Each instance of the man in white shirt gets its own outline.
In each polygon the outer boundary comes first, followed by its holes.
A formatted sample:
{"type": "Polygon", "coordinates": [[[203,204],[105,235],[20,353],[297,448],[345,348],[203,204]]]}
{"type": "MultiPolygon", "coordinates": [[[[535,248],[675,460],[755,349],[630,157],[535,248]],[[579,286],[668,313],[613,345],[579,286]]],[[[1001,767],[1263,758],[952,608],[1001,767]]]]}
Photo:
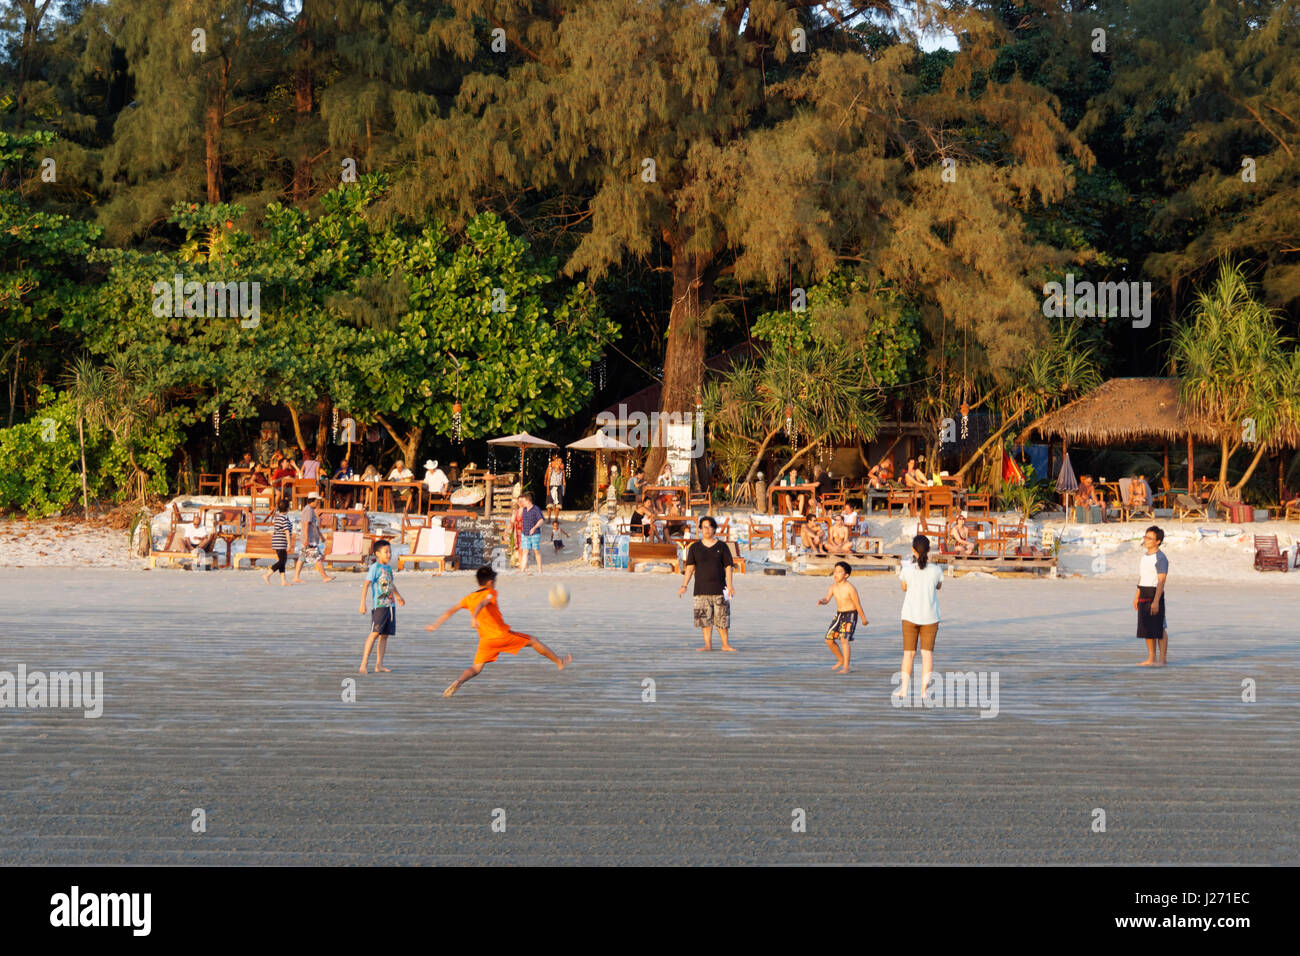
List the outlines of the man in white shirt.
{"type": "Polygon", "coordinates": [[[448,477],[435,460],[427,460],[424,464],[426,471],[424,482],[429,493],[437,495],[445,494],[449,485],[448,477]]]}
{"type": "Polygon", "coordinates": [[[1138,615],[1136,636],[1146,641],[1149,656],[1138,666],[1164,666],[1167,662],[1167,652],[1166,605],[1164,595],[1169,563],[1167,557],[1160,549],[1164,536],[1163,530],[1156,526],[1151,526],[1145,533],[1143,541],[1145,552],[1139,563],[1139,580],[1133,606],[1138,615]]]}
{"type": "Polygon", "coordinates": [[[398,458],[394,467],[386,479],[388,481],[409,481],[413,480],[413,473],[405,467],[404,460],[398,458]]]}

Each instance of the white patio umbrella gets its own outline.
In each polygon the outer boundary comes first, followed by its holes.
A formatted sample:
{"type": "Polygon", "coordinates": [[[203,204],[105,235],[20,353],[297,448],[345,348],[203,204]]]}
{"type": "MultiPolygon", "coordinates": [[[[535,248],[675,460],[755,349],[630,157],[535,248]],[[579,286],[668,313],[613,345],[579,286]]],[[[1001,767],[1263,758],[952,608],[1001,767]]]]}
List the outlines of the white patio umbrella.
{"type": "MultiPolygon", "coordinates": [[[[601,453],[628,452],[635,451],[634,447],[608,435],[603,431],[597,431],[592,435],[567,445],[567,449],[595,452],[598,457],[601,453]]],[[[595,493],[599,495],[599,469],[597,468],[595,479],[596,484],[595,493]]]]}
{"type": "Polygon", "coordinates": [[[552,449],[559,448],[556,444],[524,432],[508,436],[488,440],[488,444],[507,447],[517,447],[520,451],[520,477],[521,487],[523,480],[524,454],[527,449],[534,448],[545,448],[552,449]]]}

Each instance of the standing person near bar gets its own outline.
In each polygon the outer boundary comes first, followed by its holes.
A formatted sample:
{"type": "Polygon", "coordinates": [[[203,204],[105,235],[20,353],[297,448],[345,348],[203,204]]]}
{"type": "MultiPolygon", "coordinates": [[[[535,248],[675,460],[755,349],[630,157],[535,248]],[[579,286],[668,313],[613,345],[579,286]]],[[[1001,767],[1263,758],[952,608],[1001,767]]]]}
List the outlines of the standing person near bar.
{"type": "Polygon", "coordinates": [[[716,537],[717,523],[712,516],[704,516],[699,521],[700,539],[692,543],[687,550],[684,567],[684,579],[678,593],[679,598],[684,595],[693,577],[695,582],[694,590],[693,615],[695,625],[701,629],[704,645],[698,651],[712,651],[712,629],[717,628],[721,641],[721,650],[731,652],[736,650],[729,644],[730,600],[734,595],[733,570],[734,562],[728,545],[716,537]]]}

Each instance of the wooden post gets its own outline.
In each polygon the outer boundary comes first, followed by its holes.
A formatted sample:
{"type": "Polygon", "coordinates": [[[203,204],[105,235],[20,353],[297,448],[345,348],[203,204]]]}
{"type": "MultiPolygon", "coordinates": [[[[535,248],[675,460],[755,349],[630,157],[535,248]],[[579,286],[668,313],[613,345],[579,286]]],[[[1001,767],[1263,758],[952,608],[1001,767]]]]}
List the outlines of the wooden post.
{"type": "Polygon", "coordinates": [[[1168,488],[1169,484],[1169,442],[1165,442],[1163,460],[1163,473],[1164,483],[1168,488]]]}
{"type": "Polygon", "coordinates": [[[1190,494],[1195,483],[1194,474],[1194,441],[1190,430],[1187,437],[1187,448],[1188,458],[1187,462],[1188,494],[1190,494]]]}
{"type": "Polygon", "coordinates": [[[485,488],[486,494],[484,508],[484,517],[490,518],[492,513],[494,482],[494,475],[488,474],[485,479],[485,488]]]}

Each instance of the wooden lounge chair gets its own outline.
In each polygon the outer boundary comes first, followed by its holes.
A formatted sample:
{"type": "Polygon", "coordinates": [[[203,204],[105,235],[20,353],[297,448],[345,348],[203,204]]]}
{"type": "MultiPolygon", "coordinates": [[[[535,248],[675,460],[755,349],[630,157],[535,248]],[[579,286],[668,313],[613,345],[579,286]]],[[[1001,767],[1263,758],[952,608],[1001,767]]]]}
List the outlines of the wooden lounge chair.
{"type": "MultiPolygon", "coordinates": [[[[238,570],[240,560],[248,560],[251,567],[255,567],[258,560],[267,560],[273,562],[279,560],[272,546],[272,532],[268,530],[255,530],[259,526],[255,523],[251,528],[245,540],[245,550],[234,555],[234,566],[238,570]]],[[[294,535],[291,530],[287,539],[287,554],[291,556],[294,552],[294,535]]]]}
{"type": "Polygon", "coordinates": [[[370,549],[366,534],[360,531],[335,531],[326,533],[327,549],[321,562],[327,566],[334,564],[362,565],[370,549]]]}
{"type": "Polygon", "coordinates": [[[154,569],[159,559],[173,562],[188,561],[193,565],[195,561],[194,550],[185,534],[184,525],[179,525],[172,528],[162,549],[150,551],[148,567],[154,569]]]}
{"type": "Polygon", "coordinates": [[[1279,570],[1285,573],[1288,569],[1288,557],[1279,550],[1277,535],[1253,535],[1255,552],[1254,557],[1254,568],[1260,571],[1279,570]]]}
{"type": "Polygon", "coordinates": [[[1208,520],[1208,514],[1206,506],[1196,499],[1186,494],[1178,494],[1175,498],[1173,513],[1174,518],[1178,520],[1185,520],[1189,518],[1199,518],[1208,520]]]}
{"type": "Polygon", "coordinates": [[[712,496],[711,492],[688,492],[688,509],[693,511],[701,506],[704,510],[703,514],[707,514],[711,511],[712,505],[712,496]]]}
{"type": "Polygon", "coordinates": [[[1120,514],[1121,520],[1126,521],[1141,517],[1154,518],[1154,513],[1150,504],[1133,504],[1132,499],[1132,489],[1134,480],[1129,478],[1121,478],[1119,482],[1121,495],[1120,514]]]}
{"type": "Polygon", "coordinates": [[[457,567],[455,554],[457,535],[456,531],[445,531],[440,528],[426,527],[419,530],[416,543],[411,552],[398,558],[398,571],[402,570],[406,562],[417,566],[422,563],[436,563],[439,575],[444,572],[449,561],[453,567],[457,567]]]}

